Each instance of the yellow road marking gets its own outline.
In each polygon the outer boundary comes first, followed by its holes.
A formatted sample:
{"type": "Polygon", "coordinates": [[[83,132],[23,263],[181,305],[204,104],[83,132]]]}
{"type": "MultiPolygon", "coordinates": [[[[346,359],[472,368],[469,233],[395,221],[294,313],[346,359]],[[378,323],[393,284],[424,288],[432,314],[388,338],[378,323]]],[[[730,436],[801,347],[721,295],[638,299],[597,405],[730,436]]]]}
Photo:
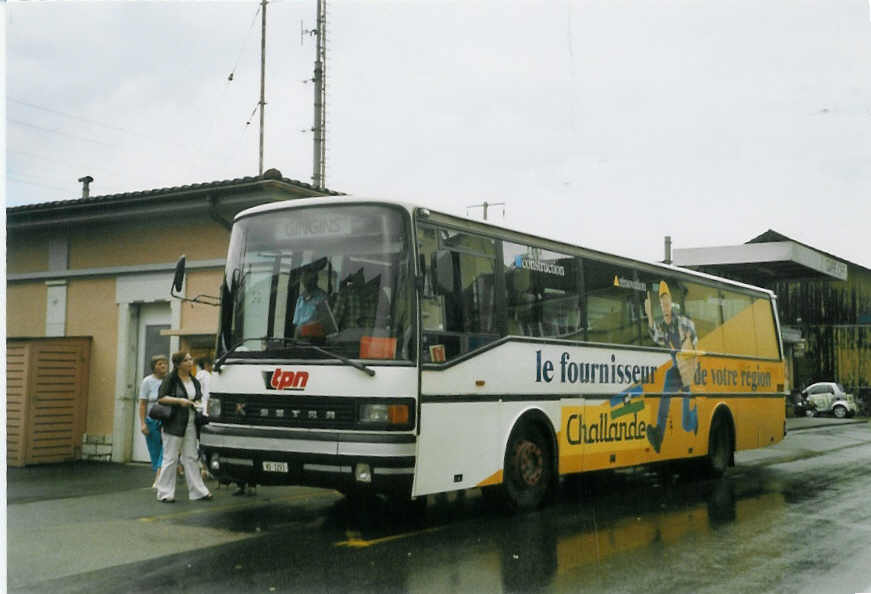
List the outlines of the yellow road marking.
{"type": "Polygon", "coordinates": [[[428,529],[404,533],[368,540],[362,539],[359,533],[350,531],[346,533],[348,540],[335,543],[335,546],[354,548],[362,548],[419,535],[440,531],[444,527],[434,527],[428,529]]]}

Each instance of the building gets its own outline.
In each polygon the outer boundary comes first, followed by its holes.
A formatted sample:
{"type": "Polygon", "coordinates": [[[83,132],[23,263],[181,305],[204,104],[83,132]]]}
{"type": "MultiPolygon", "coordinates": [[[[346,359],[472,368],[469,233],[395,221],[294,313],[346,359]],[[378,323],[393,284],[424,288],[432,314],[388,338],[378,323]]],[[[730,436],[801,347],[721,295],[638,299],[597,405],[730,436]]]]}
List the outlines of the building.
{"type": "Polygon", "coordinates": [[[213,350],[217,323],[217,308],[171,299],[169,292],[176,260],[185,253],[188,273],[183,293],[187,296],[218,295],[233,216],[243,209],[270,201],[338,194],[285,178],[274,168],[261,176],[7,208],[7,451],[10,465],[81,458],[120,461],[149,459],[139,429],[136,398],[141,379],[150,372],[148,364],[152,355],[186,349],[196,356],[213,350]]]}
{"type": "Polygon", "coordinates": [[[779,313],[792,388],[800,388],[817,381],[838,381],[860,398],[866,407],[871,404],[871,269],[794,240],[773,230],[769,230],[741,245],[705,248],[675,249],[673,255],[674,264],[768,288],[777,293],[779,313]]]}

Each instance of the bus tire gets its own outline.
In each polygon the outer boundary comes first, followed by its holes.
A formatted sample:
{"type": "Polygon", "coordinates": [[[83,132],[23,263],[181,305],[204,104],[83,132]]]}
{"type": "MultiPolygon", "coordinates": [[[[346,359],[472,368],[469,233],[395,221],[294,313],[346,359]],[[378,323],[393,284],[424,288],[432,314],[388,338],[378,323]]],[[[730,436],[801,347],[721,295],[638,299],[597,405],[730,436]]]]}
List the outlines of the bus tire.
{"type": "Polygon", "coordinates": [[[510,512],[536,509],[543,504],[553,484],[553,456],[551,443],[537,426],[528,422],[522,422],[514,428],[508,441],[505,457],[503,486],[506,506],[510,512]]]}
{"type": "Polygon", "coordinates": [[[711,427],[709,439],[708,453],[706,457],[705,464],[707,473],[710,477],[719,478],[724,475],[732,459],[733,453],[733,446],[731,426],[725,414],[720,414],[715,417],[711,427]]]}
{"type": "Polygon", "coordinates": [[[481,487],[481,494],[484,505],[490,508],[496,508],[500,509],[505,507],[505,493],[504,484],[481,487]]]}

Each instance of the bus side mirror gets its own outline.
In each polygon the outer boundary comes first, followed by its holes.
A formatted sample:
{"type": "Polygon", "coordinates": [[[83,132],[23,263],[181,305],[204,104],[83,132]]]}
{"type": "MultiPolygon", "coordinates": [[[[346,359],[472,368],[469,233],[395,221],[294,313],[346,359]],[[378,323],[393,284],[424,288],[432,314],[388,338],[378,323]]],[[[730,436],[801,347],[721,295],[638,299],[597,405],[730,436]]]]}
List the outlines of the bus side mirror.
{"type": "Polygon", "coordinates": [[[179,259],[176,264],[172,286],[175,293],[180,293],[183,287],[186,263],[186,256],[182,255],[179,259]]]}
{"type": "Polygon", "coordinates": [[[455,284],[454,271],[451,252],[447,250],[437,250],[433,255],[433,264],[432,266],[433,282],[435,293],[440,295],[453,293],[455,284]]]}
{"type": "Polygon", "coordinates": [[[216,297],[202,294],[198,295],[193,298],[188,298],[180,294],[184,283],[186,263],[186,258],[183,254],[179,259],[176,264],[170,295],[183,301],[198,303],[215,306],[220,306],[221,301],[219,297],[216,297]]]}

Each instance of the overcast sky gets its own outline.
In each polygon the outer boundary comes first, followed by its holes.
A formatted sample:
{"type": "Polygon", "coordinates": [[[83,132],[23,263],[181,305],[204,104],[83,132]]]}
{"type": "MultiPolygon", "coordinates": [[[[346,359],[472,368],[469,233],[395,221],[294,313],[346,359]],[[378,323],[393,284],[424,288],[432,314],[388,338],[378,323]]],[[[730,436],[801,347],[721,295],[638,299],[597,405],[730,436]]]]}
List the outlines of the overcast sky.
{"type": "MultiPolygon", "coordinates": [[[[672,235],[675,248],[739,244],[769,229],[871,268],[871,24],[868,0],[591,0],[534,2],[330,0],[328,17],[327,186],[351,194],[401,199],[464,215],[471,204],[506,202],[490,211],[490,220],[585,246],[647,260],[662,259],[664,235],[672,235]]],[[[7,42],[7,206],[80,197],[79,176],[93,175],[92,196],[257,175],[259,68],[259,2],[15,3],[5,5],[7,42]]],[[[268,4],[265,166],[278,168],[287,177],[310,183],[312,168],[313,85],[314,40],[299,33],[314,26],[315,0],[281,0],[268,4]]]]}

